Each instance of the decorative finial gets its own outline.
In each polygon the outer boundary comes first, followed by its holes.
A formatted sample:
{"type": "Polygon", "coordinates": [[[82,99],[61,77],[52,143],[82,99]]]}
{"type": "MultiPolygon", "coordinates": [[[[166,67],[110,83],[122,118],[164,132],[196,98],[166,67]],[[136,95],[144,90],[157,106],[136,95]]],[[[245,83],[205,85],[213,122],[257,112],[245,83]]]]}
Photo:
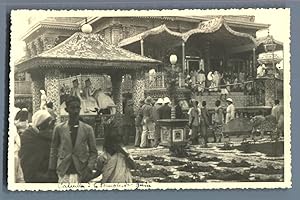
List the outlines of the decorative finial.
{"type": "Polygon", "coordinates": [[[87,34],[91,33],[93,29],[91,25],[87,23],[87,17],[85,20],[85,24],[81,27],[81,31],[84,33],[88,33],[87,34]]]}

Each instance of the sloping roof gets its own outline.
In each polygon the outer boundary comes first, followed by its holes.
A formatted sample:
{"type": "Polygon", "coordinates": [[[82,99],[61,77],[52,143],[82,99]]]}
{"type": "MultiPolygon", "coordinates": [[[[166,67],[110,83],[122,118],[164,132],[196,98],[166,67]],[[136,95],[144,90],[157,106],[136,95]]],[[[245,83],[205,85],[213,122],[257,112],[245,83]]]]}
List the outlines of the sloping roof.
{"type": "Polygon", "coordinates": [[[53,48],[34,57],[21,63],[18,63],[16,67],[16,71],[24,71],[33,69],[37,67],[44,66],[56,66],[56,64],[62,67],[72,67],[81,68],[80,66],[88,68],[96,68],[100,69],[104,67],[124,68],[129,65],[133,68],[138,68],[145,65],[157,65],[160,61],[149,58],[136,54],[124,49],[115,46],[103,40],[99,34],[86,34],[81,32],[77,32],[69,38],[63,42],[53,48]],[[87,61],[93,62],[86,66],[83,63],[87,61]],[[75,65],[75,61],[80,63],[75,65]]]}
{"type": "MultiPolygon", "coordinates": [[[[259,30],[268,28],[271,24],[266,24],[254,22],[254,16],[236,15],[237,16],[229,15],[223,15],[222,17],[225,19],[227,24],[233,27],[241,27],[249,29],[259,30]]],[[[176,21],[174,20],[200,23],[198,22],[210,20],[221,16],[219,15],[204,15],[202,16],[136,16],[134,17],[141,18],[160,19],[167,20],[176,21]]]]}
{"type": "MultiPolygon", "coordinates": [[[[188,31],[184,33],[181,33],[169,30],[166,25],[162,25],[139,34],[123,40],[117,45],[120,46],[125,46],[138,41],[142,39],[144,39],[151,35],[157,35],[162,33],[166,33],[173,37],[177,37],[178,39],[186,42],[190,37],[196,34],[206,34],[215,33],[220,30],[222,34],[226,33],[226,35],[236,37],[244,38],[247,42],[251,42],[255,44],[256,44],[256,40],[254,37],[247,33],[243,33],[235,31],[229,27],[223,17],[219,17],[210,20],[199,23],[198,27],[194,29],[188,31]]],[[[226,40],[226,38],[218,38],[221,40],[226,40]]],[[[232,40],[232,38],[228,37],[229,38],[232,40]]],[[[239,42],[241,41],[236,41],[239,42]]]]}
{"type": "Polygon", "coordinates": [[[127,38],[119,42],[118,46],[120,47],[125,46],[132,43],[139,41],[151,35],[156,35],[165,32],[172,36],[180,38],[182,38],[182,34],[171,30],[164,24],[157,27],[153,28],[141,33],[136,35],[132,37],[127,38]]]}

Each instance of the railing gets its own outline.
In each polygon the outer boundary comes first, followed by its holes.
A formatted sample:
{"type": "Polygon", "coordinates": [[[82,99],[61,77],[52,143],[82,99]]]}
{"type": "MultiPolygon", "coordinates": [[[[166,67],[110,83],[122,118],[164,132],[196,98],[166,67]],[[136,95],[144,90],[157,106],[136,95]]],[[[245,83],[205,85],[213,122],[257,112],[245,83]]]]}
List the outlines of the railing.
{"type": "MultiPolygon", "coordinates": [[[[165,74],[166,73],[160,72],[156,72],[155,74],[151,74],[147,73],[145,75],[145,88],[148,89],[163,89],[167,88],[167,78],[165,74]]],[[[184,88],[185,82],[184,77],[180,72],[178,75],[178,85],[176,85],[180,88],[184,88]]]]}
{"type": "MultiPolygon", "coordinates": [[[[258,115],[262,115],[266,116],[271,114],[271,111],[272,107],[268,106],[248,106],[246,107],[236,107],[235,110],[235,118],[251,118],[254,116],[258,115]]],[[[210,122],[214,121],[213,120],[213,116],[215,112],[214,109],[214,108],[209,108],[208,110],[210,122]]],[[[223,108],[224,120],[225,120],[226,113],[226,109],[225,107],[223,108]]]]}
{"type": "Polygon", "coordinates": [[[32,94],[31,85],[31,81],[15,81],[14,84],[14,91],[16,95],[30,95],[32,94]]]}

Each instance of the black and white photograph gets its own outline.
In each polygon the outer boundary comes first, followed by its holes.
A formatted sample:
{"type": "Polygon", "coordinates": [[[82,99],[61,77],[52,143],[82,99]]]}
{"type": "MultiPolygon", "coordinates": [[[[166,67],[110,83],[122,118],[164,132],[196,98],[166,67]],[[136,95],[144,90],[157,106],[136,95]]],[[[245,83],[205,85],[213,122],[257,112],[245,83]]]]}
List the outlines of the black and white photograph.
{"type": "Polygon", "coordinates": [[[136,190],[159,189],[270,189],[291,187],[291,170],[290,45],[290,9],[267,9],[194,10],[137,10],[125,11],[103,10],[15,10],[11,11],[10,46],[9,140],[8,149],[8,189],[12,191],[80,190],[136,190]]]}

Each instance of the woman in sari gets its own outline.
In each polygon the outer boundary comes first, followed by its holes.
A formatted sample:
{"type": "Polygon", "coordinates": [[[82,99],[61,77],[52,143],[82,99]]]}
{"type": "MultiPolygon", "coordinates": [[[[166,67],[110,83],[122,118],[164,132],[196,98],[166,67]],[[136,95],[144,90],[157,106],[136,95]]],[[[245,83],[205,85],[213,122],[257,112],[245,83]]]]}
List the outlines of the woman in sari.
{"type": "Polygon", "coordinates": [[[103,148],[103,153],[98,157],[97,166],[98,170],[102,172],[102,183],[132,183],[132,176],[130,170],[131,168],[135,168],[135,164],[132,158],[125,148],[121,146],[122,142],[122,136],[120,133],[120,128],[116,119],[113,119],[110,124],[109,123],[105,129],[104,143],[103,148]]]}

